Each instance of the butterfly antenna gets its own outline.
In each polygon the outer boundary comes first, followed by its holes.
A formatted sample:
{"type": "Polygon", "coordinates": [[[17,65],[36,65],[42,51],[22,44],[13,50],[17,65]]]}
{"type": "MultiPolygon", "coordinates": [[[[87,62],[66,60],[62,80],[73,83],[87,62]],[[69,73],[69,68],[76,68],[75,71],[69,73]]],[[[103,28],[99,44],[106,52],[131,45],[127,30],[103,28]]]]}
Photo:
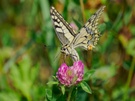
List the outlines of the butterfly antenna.
{"type": "Polygon", "coordinates": [[[56,56],[54,58],[54,63],[57,59],[58,61],[59,56],[60,58],[61,52],[59,50],[56,54],[56,56]]]}

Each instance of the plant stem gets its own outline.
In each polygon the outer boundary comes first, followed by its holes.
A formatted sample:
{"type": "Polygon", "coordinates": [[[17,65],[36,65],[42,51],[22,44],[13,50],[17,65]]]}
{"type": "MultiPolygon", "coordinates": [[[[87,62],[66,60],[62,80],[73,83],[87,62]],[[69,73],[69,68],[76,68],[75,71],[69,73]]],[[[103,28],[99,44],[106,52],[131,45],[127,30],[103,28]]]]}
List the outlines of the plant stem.
{"type": "Polygon", "coordinates": [[[74,87],[71,87],[71,88],[68,95],[67,101],[71,101],[71,95],[74,87]]]}
{"type": "Polygon", "coordinates": [[[123,99],[123,101],[126,101],[128,97],[128,94],[127,94],[131,81],[134,69],[135,65],[135,57],[133,57],[131,65],[129,72],[128,78],[125,86],[125,93],[123,99]]]}
{"type": "Polygon", "coordinates": [[[83,22],[85,23],[86,21],[84,13],[84,7],[83,0],[80,0],[81,10],[83,18],[83,22]]]}

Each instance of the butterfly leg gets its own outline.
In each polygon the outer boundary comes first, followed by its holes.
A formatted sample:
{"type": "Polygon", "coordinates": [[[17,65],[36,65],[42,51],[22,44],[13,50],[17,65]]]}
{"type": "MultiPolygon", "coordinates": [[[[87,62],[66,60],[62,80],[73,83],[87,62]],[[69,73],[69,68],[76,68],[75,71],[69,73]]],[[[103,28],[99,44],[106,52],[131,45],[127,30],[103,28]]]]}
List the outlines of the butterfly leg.
{"type": "Polygon", "coordinates": [[[71,57],[74,62],[79,60],[79,56],[75,49],[73,51],[72,49],[71,57]]]}
{"type": "Polygon", "coordinates": [[[65,53],[64,55],[64,63],[66,60],[67,55],[65,53]]]}

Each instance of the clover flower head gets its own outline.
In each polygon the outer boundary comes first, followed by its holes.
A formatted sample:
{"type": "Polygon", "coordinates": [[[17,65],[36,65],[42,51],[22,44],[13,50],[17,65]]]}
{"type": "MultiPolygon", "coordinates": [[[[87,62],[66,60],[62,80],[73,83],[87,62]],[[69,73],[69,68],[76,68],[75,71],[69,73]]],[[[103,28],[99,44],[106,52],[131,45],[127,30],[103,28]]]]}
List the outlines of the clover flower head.
{"type": "Polygon", "coordinates": [[[68,67],[65,63],[62,64],[58,70],[57,74],[56,75],[56,76],[61,84],[65,85],[66,86],[71,86],[77,84],[81,81],[82,81],[84,73],[84,65],[81,61],[78,61],[74,62],[73,66],[68,67]]]}

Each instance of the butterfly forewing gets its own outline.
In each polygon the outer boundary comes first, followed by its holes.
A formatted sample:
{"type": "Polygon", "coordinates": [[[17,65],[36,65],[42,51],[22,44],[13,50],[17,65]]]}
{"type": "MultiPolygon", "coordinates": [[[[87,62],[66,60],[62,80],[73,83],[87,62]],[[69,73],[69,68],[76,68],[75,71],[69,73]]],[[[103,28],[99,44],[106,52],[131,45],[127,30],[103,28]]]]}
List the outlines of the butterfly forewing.
{"type": "Polygon", "coordinates": [[[74,46],[75,48],[78,47],[82,47],[87,50],[92,50],[92,48],[96,45],[98,40],[99,40],[99,36],[100,36],[97,25],[98,25],[98,21],[103,11],[105,6],[101,7],[95,14],[93,14],[83,27],[82,27],[80,31],[77,35],[73,41],[74,46]]]}
{"type": "Polygon", "coordinates": [[[56,32],[57,35],[62,44],[61,52],[64,53],[66,54],[64,55],[70,55],[73,61],[77,61],[79,60],[79,56],[76,50],[74,49],[77,47],[82,47],[87,50],[92,50],[92,48],[96,45],[98,40],[99,40],[99,35],[100,37],[99,32],[97,26],[98,25],[98,21],[103,11],[105,6],[101,7],[95,14],[93,14],[83,27],[81,29],[77,35],[74,30],[71,27],[63,18],[55,9],[56,8],[52,7],[51,8],[50,12],[56,32]]]}
{"type": "Polygon", "coordinates": [[[64,19],[55,9],[54,7],[51,7],[50,13],[51,15],[51,19],[52,17],[53,22],[56,32],[57,35],[62,44],[63,45],[67,45],[65,44],[71,43],[76,35],[75,31],[71,28],[71,27],[64,19]]]}

